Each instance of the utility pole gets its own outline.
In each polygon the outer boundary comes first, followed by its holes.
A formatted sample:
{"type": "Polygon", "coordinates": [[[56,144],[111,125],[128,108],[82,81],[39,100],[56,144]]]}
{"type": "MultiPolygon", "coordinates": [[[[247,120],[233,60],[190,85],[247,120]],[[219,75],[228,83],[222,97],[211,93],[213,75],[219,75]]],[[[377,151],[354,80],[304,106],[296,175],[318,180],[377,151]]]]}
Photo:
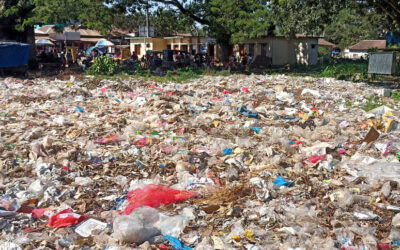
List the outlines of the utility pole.
{"type": "Polygon", "coordinates": [[[149,19],[149,6],[147,3],[146,8],[146,13],[145,11],[146,15],[146,36],[147,38],[150,37],[149,28],[149,22],[150,24],[149,19]]]}
{"type": "Polygon", "coordinates": [[[146,19],[146,31],[145,46],[145,50],[147,53],[147,40],[149,37],[149,6],[147,2],[146,5],[145,9],[146,19]]]}

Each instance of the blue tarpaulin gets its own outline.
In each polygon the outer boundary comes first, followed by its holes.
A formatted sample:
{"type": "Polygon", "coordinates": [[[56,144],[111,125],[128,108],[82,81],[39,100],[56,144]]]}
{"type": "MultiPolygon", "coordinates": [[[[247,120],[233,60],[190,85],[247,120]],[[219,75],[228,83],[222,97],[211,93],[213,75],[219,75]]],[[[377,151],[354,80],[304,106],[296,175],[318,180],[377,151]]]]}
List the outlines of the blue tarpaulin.
{"type": "Polygon", "coordinates": [[[387,44],[393,44],[391,45],[400,44],[400,32],[388,32],[386,38],[387,44]]]}
{"type": "Polygon", "coordinates": [[[0,68],[4,68],[21,66],[29,64],[28,63],[29,55],[29,51],[30,45],[26,44],[18,43],[13,43],[1,44],[0,42],[0,68]]]}

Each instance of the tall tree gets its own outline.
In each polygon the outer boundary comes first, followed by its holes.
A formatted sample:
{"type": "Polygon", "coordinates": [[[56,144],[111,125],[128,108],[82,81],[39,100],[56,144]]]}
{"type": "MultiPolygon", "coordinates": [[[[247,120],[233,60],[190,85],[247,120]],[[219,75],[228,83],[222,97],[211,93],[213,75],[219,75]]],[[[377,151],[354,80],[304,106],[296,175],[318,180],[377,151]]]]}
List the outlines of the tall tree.
{"type": "Polygon", "coordinates": [[[392,28],[394,29],[395,28],[400,29],[400,0],[364,0],[360,1],[356,1],[367,6],[368,7],[373,7],[378,13],[382,13],[387,19],[390,23],[392,28]]]}
{"type": "MultiPolygon", "coordinates": [[[[150,25],[154,26],[155,32],[155,36],[160,37],[173,35],[175,32],[184,33],[192,33],[195,35],[199,33],[198,28],[193,20],[184,15],[179,12],[174,11],[168,8],[161,8],[161,7],[154,10],[149,13],[150,25]]],[[[114,15],[113,25],[116,27],[128,30],[136,29],[140,26],[146,26],[146,14],[140,10],[133,13],[127,15],[119,13],[114,15]]]]}
{"type": "Polygon", "coordinates": [[[239,42],[246,38],[256,37],[266,33],[271,25],[271,21],[268,14],[268,5],[266,0],[196,0],[189,1],[181,0],[151,0],[147,1],[141,0],[109,0],[109,2],[121,10],[130,12],[134,12],[138,9],[154,6],[161,4],[165,6],[169,6],[198,23],[205,26],[208,31],[210,36],[216,38],[217,42],[222,46],[223,58],[227,58],[228,54],[228,44],[239,42]]]}
{"type": "Polygon", "coordinates": [[[113,19],[113,15],[112,11],[109,7],[105,6],[102,0],[34,0],[35,6],[32,18],[27,20],[26,22],[32,22],[36,24],[47,24],[51,23],[60,24],[75,24],[79,23],[89,28],[98,30],[105,34],[111,27],[113,19]]]}
{"type": "Polygon", "coordinates": [[[30,57],[29,64],[32,66],[35,60],[35,46],[33,25],[26,24],[26,20],[32,17],[32,12],[35,7],[33,0],[4,0],[0,2],[0,37],[7,40],[14,40],[19,42],[28,43],[30,44],[30,57]]]}
{"type": "Polygon", "coordinates": [[[297,33],[320,35],[323,31],[326,24],[331,23],[333,19],[346,4],[346,0],[337,0],[333,1],[329,0],[271,0],[270,6],[272,18],[277,26],[277,34],[293,37],[297,33]]]}
{"type": "Polygon", "coordinates": [[[361,9],[358,3],[354,2],[348,7],[343,9],[336,15],[331,23],[326,26],[324,36],[331,41],[339,45],[339,47],[344,48],[363,40],[369,40],[384,39],[388,30],[391,25],[385,15],[377,13],[376,9],[362,8],[361,9]]]}
{"type": "Polygon", "coordinates": [[[341,20],[342,24],[346,22],[352,25],[351,22],[360,22],[363,15],[366,19],[371,18],[376,27],[376,22],[381,22],[380,26],[386,29],[400,28],[400,0],[311,0],[271,0],[270,6],[273,18],[278,26],[281,34],[294,36],[295,32],[321,35],[325,27],[346,17],[350,20],[341,20]]]}
{"type": "Polygon", "coordinates": [[[191,33],[195,35],[199,33],[198,29],[192,19],[178,12],[168,9],[163,8],[159,8],[151,14],[150,19],[151,24],[155,29],[155,35],[159,37],[172,35],[177,32],[182,33],[191,33]]]}

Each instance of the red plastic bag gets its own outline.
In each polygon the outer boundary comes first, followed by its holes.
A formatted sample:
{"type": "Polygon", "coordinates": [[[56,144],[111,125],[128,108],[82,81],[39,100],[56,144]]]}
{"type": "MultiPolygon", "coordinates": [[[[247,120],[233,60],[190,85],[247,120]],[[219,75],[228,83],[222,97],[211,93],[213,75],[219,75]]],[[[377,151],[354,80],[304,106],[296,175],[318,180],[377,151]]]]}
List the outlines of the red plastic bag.
{"type": "Polygon", "coordinates": [[[147,143],[147,139],[148,138],[144,137],[140,139],[136,141],[135,140],[135,145],[136,145],[140,147],[145,147],[147,143]]]}
{"type": "Polygon", "coordinates": [[[56,214],[51,217],[48,223],[49,226],[55,228],[64,227],[77,224],[81,222],[87,218],[87,216],[77,214],[70,208],[68,208],[56,214]]]}
{"type": "Polygon", "coordinates": [[[43,215],[48,217],[50,218],[53,213],[52,210],[45,208],[36,208],[32,210],[32,214],[34,218],[39,218],[43,216],[43,215]]]}
{"type": "Polygon", "coordinates": [[[308,157],[308,162],[312,163],[313,164],[314,164],[320,161],[325,159],[326,157],[326,155],[313,155],[315,156],[308,157]]]}
{"type": "Polygon", "coordinates": [[[110,134],[112,135],[109,135],[103,138],[96,140],[95,143],[103,144],[107,144],[117,142],[119,140],[118,136],[114,135],[110,134]]]}
{"type": "Polygon", "coordinates": [[[188,199],[197,196],[197,193],[183,190],[177,190],[170,188],[166,186],[159,185],[155,185],[151,184],[141,189],[140,188],[133,190],[127,194],[130,204],[126,208],[122,214],[128,215],[135,209],[142,206],[147,206],[157,208],[162,205],[167,205],[188,199]]]}

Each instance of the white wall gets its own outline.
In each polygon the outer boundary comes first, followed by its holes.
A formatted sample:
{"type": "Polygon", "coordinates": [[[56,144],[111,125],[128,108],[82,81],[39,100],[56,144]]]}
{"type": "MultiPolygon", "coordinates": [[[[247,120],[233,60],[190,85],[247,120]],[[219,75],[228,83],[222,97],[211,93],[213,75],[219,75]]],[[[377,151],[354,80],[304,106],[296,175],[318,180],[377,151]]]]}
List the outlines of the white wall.
{"type": "Polygon", "coordinates": [[[344,57],[346,58],[353,59],[358,59],[362,58],[366,59],[368,56],[368,52],[364,51],[352,51],[348,49],[345,49],[344,53],[344,57]]]}

